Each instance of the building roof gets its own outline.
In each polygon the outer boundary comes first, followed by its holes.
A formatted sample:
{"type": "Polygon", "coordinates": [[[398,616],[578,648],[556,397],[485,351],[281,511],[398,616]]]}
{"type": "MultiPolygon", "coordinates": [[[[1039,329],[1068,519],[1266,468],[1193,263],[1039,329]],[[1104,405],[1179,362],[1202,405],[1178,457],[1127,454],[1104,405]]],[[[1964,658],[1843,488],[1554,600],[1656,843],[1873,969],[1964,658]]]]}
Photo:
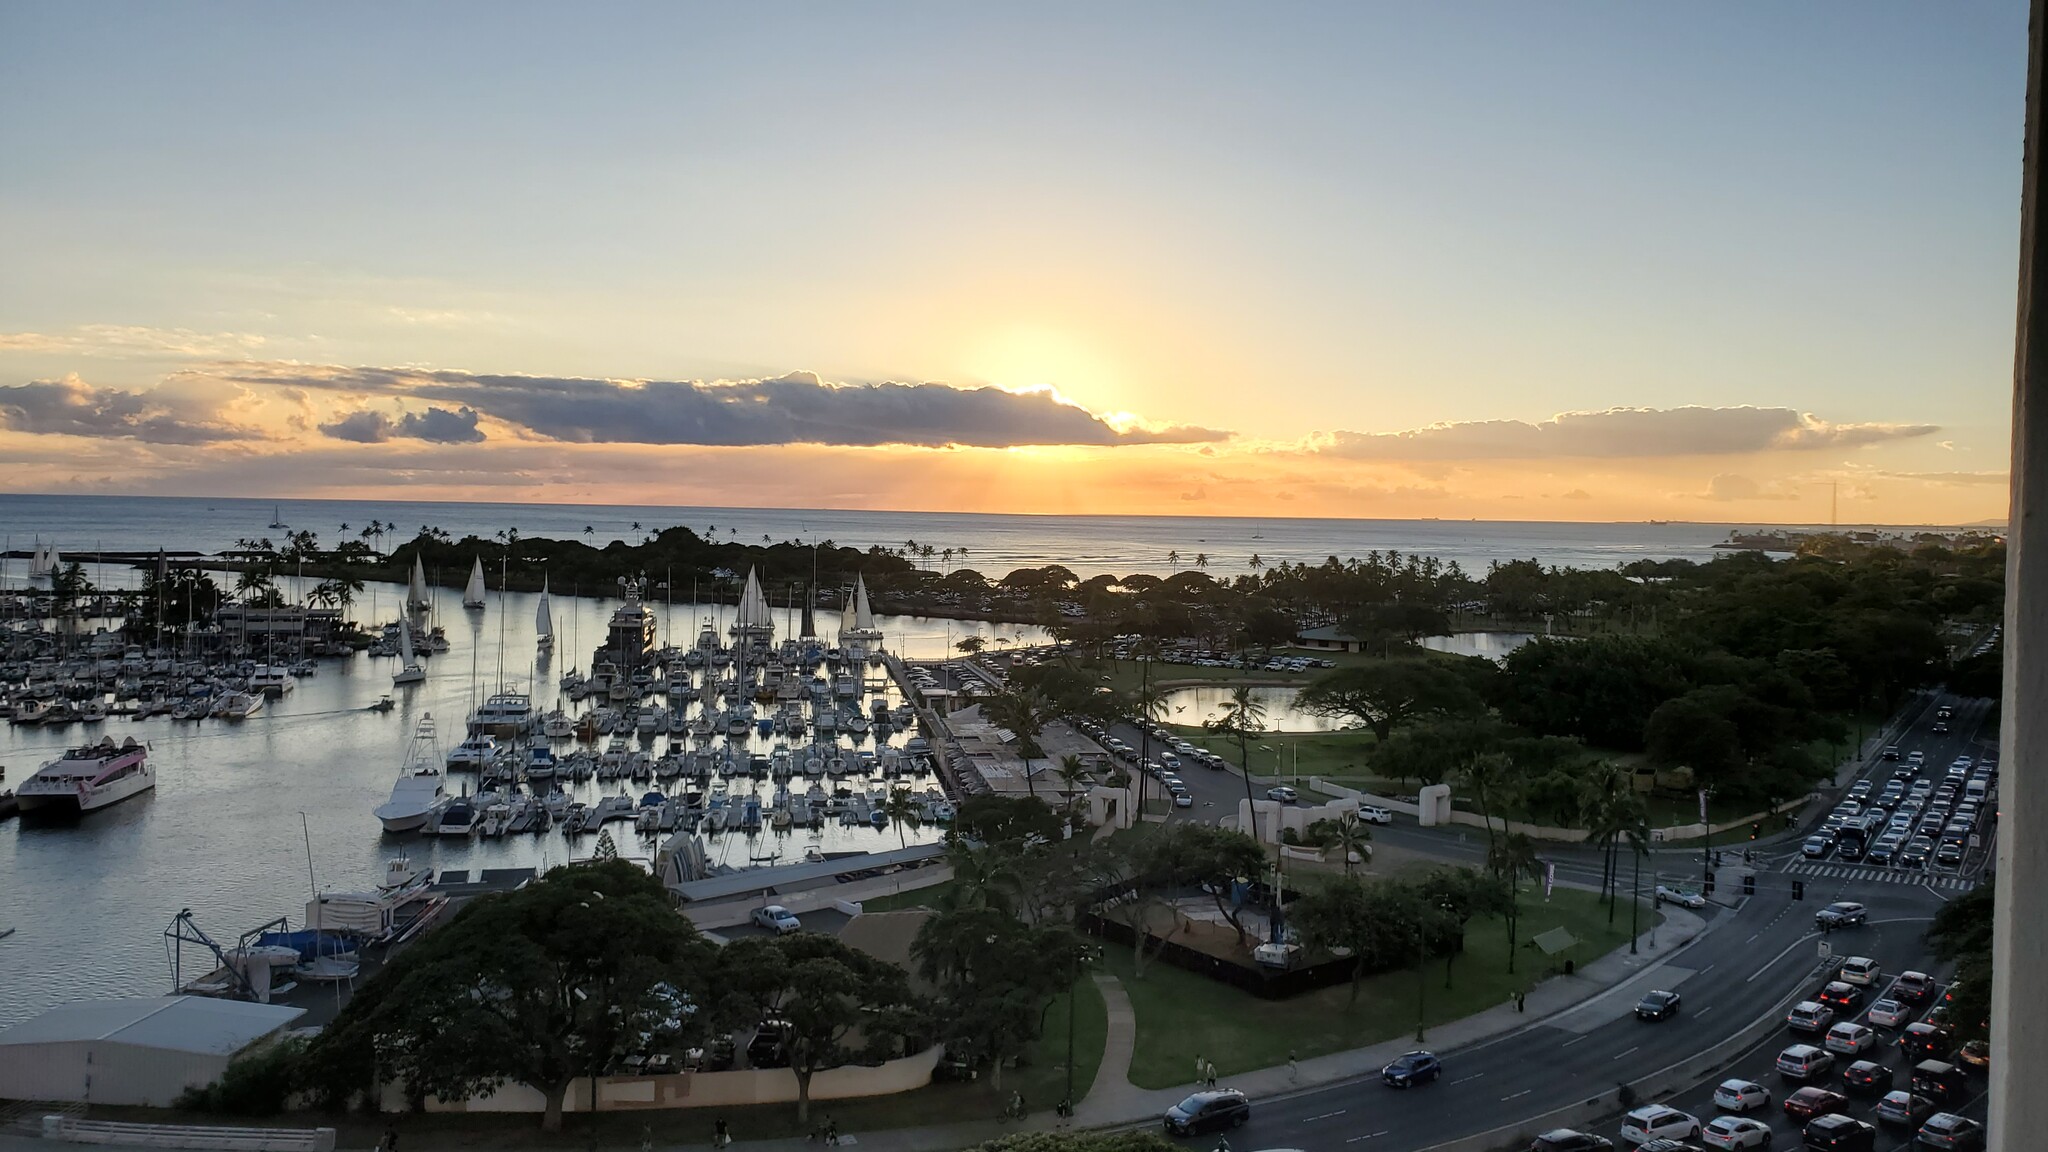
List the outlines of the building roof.
{"type": "Polygon", "coordinates": [[[1340,630],[1334,625],[1303,629],[1297,633],[1297,639],[1333,642],[1356,642],[1358,638],[1340,630]]]}
{"type": "Polygon", "coordinates": [[[816,887],[819,881],[833,881],[844,874],[921,863],[943,855],[945,851],[943,844],[923,844],[881,852],[834,858],[816,862],[748,869],[669,885],[669,890],[687,903],[701,903],[744,896],[763,895],[816,887]]]}
{"type": "Polygon", "coordinates": [[[305,1009],[192,996],[169,996],[82,1001],[58,1007],[0,1033],[0,1046],[100,1041],[179,1052],[230,1055],[300,1018],[305,1009]]]}

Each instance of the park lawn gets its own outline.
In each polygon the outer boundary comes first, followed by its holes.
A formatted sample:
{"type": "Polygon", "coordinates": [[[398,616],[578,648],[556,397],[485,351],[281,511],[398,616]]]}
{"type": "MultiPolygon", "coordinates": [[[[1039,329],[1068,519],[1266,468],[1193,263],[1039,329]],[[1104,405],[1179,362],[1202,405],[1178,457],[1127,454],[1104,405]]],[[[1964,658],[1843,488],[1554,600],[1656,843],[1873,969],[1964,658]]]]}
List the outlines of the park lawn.
{"type": "MultiPolygon", "coordinates": [[[[1348,776],[1357,777],[1366,774],[1365,766],[1377,738],[1367,729],[1325,732],[1269,732],[1251,740],[1247,760],[1252,779],[1291,783],[1297,774],[1303,782],[1312,776],[1336,779],[1348,776]],[[1283,780],[1274,780],[1276,767],[1283,780]]],[[[1196,726],[1169,725],[1170,729],[1197,746],[1211,750],[1236,767],[1240,755],[1234,741],[1196,726]]]]}
{"type": "MultiPolygon", "coordinates": [[[[657,1146],[708,1143],[716,1119],[727,1119],[736,1140],[804,1137],[829,1114],[842,1132],[887,1130],[999,1119],[1012,1091],[1020,1092],[1031,1111],[1048,1111],[1066,1093],[1067,997],[1061,995],[1047,1009],[1045,1030],[1020,1067],[1004,1070],[1000,1091],[986,1076],[974,1083],[943,1083],[897,1095],[856,1100],[813,1101],[810,1123],[798,1123],[794,1103],[717,1109],[703,1108],[599,1114],[595,1119],[596,1144],[614,1148],[638,1147],[643,1135],[651,1135],[657,1146]]],[[[382,1137],[386,1123],[395,1124],[407,1148],[519,1148],[582,1149],[593,1145],[592,1117],[570,1114],[561,1133],[542,1133],[538,1116],[479,1113],[409,1114],[375,1118],[353,1114],[320,1118],[319,1122],[338,1127],[341,1147],[369,1147],[382,1137]]],[[[1084,1098],[1098,1070],[1106,1041],[1107,1013],[1102,994],[1085,972],[1076,984],[1078,1013],[1074,1021],[1075,1099],[1084,1098]]],[[[153,1109],[133,1109],[134,1117],[156,1122],[247,1124],[248,1118],[175,1114],[153,1109]]]]}
{"type": "Polygon", "coordinates": [[[860,902],[863,913],[895,911],[918,908],[938,909],[957,881],[948,880],[936,885],[867,899],[860,902]]]}
{"type": "MultiPolygon", "coordinates": [[[[1417,975],[1413,968],[1361,980],[1355,1001],[1349,984],[1279,1001],[1264,1001],[1222,983],[1153,960],[1140,980],[1133,971],[1130,948],[1106,947],[1104,964],[1123,984],[1133,1004],[1138,1029],[1129,1080],[1142,1088],[1163,1088],[1190,1082],[1195,1054],[1211,1059],[1223,1075],[1284,1064],[1291,1052],[1304,1059],[1413,1034],[1417,1017],[1417,975]]],[[[1627,942],[1630,935],[1629,909],[1617,907],[1612,928],[1596,893],[1558,887],[1547,904],[1536,891],[1525,892],[1517,937],[1525,945],[1534,934],[1564,925],[1582,942],[1553,959],[1525,946],[1518,952],[1516,974],[1506,973],[1506,926],[1503,920],[1474,921],[1467,929],[1465,951],[1454,960],[1451,990],[1444,989],[1445,963],[1434,959],[1426,969],[1425,1016],[1431,1024],[1455,1020],[1501,1004],[1566,958],[1584,964],[1627,942]]],[[[1644,927],[1658,913],[1646,901],[1644,927]]]]}

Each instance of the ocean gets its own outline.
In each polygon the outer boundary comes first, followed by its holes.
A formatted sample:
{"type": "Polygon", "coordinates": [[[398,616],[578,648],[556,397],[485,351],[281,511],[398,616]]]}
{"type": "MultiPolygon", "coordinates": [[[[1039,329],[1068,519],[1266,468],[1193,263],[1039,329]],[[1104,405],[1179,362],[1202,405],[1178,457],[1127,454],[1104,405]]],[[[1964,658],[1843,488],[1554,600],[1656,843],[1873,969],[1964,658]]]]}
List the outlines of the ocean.
{"type": "Polygon", "coordinates": [[[399,526],[379,543],[384,549],[415,536],[423,525],[487,538],[507,528],[529,537],[586,538],[599,545],[678,525],[739,542],[830,540],[842,546],[900,548],[912,542],[934,548],[933,566],[968,566],[994,579],[1016,568],[1059,562],[1081,575],[1172,572],[1206,555],[1208,572],[1221,577],[1249,571],[1254,554],[1266,565],[1354,557],[1391,550],[1435,556],[1482,575],[1491,563],[1528,558],[1563,567],[1605,568],[1644,558],[1710,559],[1732,526],[1695,523],[1566,523],[1494,521],[1024,515],[826,510],[572,505],[56,495],[0,495],[0,524],[8,550],[26,550],[39,540],[69,554],[166,550],[216,552],[243,538],[280,537],[273,520],[316,533],[329,546],[374,520],[399,526]]]}

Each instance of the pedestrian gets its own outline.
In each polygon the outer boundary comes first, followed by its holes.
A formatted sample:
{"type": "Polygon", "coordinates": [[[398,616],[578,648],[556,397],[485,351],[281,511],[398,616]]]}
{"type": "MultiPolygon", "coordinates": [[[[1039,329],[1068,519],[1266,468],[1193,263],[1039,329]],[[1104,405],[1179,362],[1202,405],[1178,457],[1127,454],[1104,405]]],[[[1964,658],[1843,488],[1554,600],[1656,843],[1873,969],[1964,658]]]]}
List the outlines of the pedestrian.
{"type": "Polygon", "coordinates": [[[1215,1088],[1217,1084],[1217,1070],[1212,1060],[1205,1065],[1205,1076],[1206,1086],[1211,1089],[1215,1088]]]}
{"type": "Polygon", "coordinates": [[[399,1136],[394,1126],[388,1125],[381,1144],[378,1146],[385,1152],[397,1152],[399,1144],[399,1136]]]}
{"type": "Polygon", "coordinates": [[[1194,1057],[1195,1082],[1199,1085],[1204,1082],[1206,1074],[1206,1062],[1202,1054],[1197,1052],[1194,1057]]]}
{"type": "Polygon", "coordinates": [[[1526,990],[1517,992],[1516,999],[1516,1006],[1518,1014],[1526,1011],[1526,990]]]}
{"type": "Polygon", "coordinates": [[[714,1149],[724,1149],[731,1143],[731,1139],[728,1122],[723,1118],[718,1118],[715,1123],[713,1141],[714,1149]]]}
{"type": "Polygon", "coordinates": [[[824,1132],[825,1132],[825,1145],[837,1147],[839,1143],[839,1139],[835,1120],[828,1114],[825,1120],[824,1132]]]}
{"type": "Polygon", "coordinates": [[[1290,1050],[1287,1060],[1287,1072],[1290,1083],[1298,1082],[1299,1076],[1298,1058],[1294,1051],[1290,1050]]]}

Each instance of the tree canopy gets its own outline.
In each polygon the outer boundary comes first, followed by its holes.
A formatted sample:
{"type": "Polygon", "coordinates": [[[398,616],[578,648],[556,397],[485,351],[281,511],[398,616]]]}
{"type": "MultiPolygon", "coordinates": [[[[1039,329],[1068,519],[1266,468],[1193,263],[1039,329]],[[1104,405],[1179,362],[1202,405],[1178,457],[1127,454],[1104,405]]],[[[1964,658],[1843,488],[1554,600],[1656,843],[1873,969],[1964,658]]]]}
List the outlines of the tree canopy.
{"type": "Polygon", "coordinates": [[[1317,677],[1298,694],[1296,704],[1301,709],[1322,715],[1352,718],[1370,728],[1384,742],[1398,726],[1426,716],[1473,714],[1484,706],[1470,679],[1446,660],[1433,658],[1398,658],[1343,667],[1317,677]]]}

